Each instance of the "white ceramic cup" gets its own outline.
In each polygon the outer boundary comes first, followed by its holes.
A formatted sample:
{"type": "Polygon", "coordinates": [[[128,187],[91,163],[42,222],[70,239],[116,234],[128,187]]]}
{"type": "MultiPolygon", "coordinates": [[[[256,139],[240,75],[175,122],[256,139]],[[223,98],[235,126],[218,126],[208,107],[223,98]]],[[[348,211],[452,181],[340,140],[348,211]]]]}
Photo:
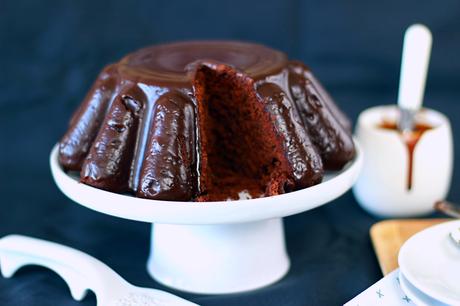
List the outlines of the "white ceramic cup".
{"type": "Polygon", "coordinates": [[[356,131],[356,136],[364,151],[364,165],[358,181],[353,188],[353,192],[359,204],[370,213],[383,217],[403,217],[423,215],[434,211],[434,202],[445,198],[450,186],[453,167],[453,144],[451,128],[447,117],[436,111],[429,109],[423,109],[417,114],[416,122],[426,124],[433,127],[422,134],[413,152],[412,181],[411,188],[408,188],[409,162],[408,148],[399,131],[381,128],[383,121],[397,122],[399,115],[396,105],[374,107],[366,110],[359,115],[356,131]]]}

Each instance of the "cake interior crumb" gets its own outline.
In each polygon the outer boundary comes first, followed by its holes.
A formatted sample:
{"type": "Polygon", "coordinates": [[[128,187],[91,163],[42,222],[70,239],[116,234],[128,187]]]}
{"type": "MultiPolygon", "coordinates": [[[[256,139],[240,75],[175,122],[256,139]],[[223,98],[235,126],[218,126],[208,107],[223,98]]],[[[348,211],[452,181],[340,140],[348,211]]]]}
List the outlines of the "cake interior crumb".
{"type": "Polygon", "coordinates": [[[283,155],[279,140],[270,121],[269,115],[264,109],[264,103],[257,96],[252,81],[248,78],[231,69],[214,70],[205,66],[196,72],[195,88],[197,95],[199,130],[200,136],[202,161],[200,170],[202,193],[198,200],[206,201],[213,200],[239,199],[243,191],[247,193],[246,197],[257,198],[266,195],[272,195],[283,193],[286,187],[288,168],[286,159],[283,155]]]}

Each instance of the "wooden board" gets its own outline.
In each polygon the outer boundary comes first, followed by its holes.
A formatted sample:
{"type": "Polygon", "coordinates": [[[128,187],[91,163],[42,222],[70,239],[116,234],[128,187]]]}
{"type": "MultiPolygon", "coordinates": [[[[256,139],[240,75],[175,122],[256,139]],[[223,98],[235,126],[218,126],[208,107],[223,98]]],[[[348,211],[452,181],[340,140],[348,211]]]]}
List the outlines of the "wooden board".
{"type": "Polygon", "coordinates": [[[386,275],[398,267],[397,259],[400,248],[406,240],[416,233],[424,229],[437,224],[452,220],[450,219],[399,219],[397,220],[387,220],[379,222],[373,225],[370,230],[371,239],[383,274],[386,275]]]}

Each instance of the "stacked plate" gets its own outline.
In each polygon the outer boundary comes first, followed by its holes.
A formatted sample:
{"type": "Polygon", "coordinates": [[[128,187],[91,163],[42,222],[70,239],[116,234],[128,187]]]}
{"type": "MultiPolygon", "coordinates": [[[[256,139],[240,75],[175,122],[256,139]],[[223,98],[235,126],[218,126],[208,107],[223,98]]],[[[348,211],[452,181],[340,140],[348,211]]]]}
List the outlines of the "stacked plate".
{"type": "Polygon", "coordinates": [[[450,233],[459,231],[460,227],[460,221],[452,221],[429,228],[411,237],[403,246],[400,251],[398,259],[400,270],[399,280],[401,287],[406,295],[418,306],[456,305],[460,305],[460,244],[455,243],[454,239],[450,238],[450,233]]]}

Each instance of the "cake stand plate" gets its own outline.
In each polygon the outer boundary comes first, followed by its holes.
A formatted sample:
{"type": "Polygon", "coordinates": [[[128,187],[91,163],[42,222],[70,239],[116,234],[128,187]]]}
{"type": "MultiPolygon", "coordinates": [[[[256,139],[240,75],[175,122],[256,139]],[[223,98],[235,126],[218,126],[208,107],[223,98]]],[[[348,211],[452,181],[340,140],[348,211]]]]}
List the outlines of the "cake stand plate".
{"type": "Polygon", "coordinates": [[[265,286],[277,281],[287,273],[290,263],[286,252],[282,217],[310,210],[333,200],[345,193],[355,183],[362,165],[363,155],[356,140],[357,155],[342,171],[327,173],[321,184],[286,194],[269,197],[236,201],[206,202],[181,202],[144,199],[102,190],[80,183],[78,176],[66,173],[58,163],[58,145],[54,147],[49,158],[52,174],[57,185],[64,194],[77,203],[99,212],[127,219],[152,223],[151,247],[147,270],[154,279],[163,284],[180,290],[197,293],[220,294],[247,291],[265,286]]]}

